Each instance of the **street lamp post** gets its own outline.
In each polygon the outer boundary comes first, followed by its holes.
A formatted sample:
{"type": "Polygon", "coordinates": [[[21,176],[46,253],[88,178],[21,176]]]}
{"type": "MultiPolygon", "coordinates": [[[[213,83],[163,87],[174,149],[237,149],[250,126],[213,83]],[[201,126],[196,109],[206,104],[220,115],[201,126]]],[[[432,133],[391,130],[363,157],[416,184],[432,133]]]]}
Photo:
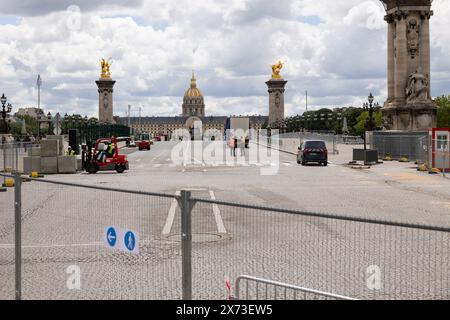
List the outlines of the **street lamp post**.
{"type": "Polygon", "coordinates": [[[364,103],[364,106],[363,104],[364,109],[369,111],[369,115],[367,119],[366,120],[364,127],[364,150],[367,150],[367,131],[373,131],[375,128],[375,123],[373,117],[373,107],[374,97],[371,92],[368,98],[368,103],[364,103]]]}
{"type": "Polygon", "coordinates": [[[48,131],[50,134],[51,126],[52,116],[50,112],[45,116],[39,115],[38,118],[38,138],[41,139],[41,123],[45,122],[48,123],[48,131]]]}
{"type": "Polygon", "coordinates": [[[7,96],[6,98],[5,94],[2,94],[0,101],[2,105],[1,118],[0,130],[0,134],[8,134],[10,130],[10,128],[8,122],[6,121],[7,115],[7,114],[11,113],[12,109],[12,106],[9,102],[6,106],[7,100],[7,96]]]}
{"type": "Polygon", "coordinates": [[[50,112],[47,114],[47,118],[46,120],[48,123],[48,135],[52,135],[53,128],[52,127],[52,116],[50,112]]]}

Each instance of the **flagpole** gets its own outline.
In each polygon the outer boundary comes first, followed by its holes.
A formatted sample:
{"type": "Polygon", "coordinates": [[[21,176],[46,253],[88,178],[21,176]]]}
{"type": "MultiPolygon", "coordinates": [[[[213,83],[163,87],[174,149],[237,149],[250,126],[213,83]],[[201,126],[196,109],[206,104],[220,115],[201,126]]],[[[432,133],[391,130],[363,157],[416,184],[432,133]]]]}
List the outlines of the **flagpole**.
{"type": "Polygon", "coordinates": [[[308,110],[308,91],[305,92],[306,96],[306,113],[308,110]]]}
{"type": "Polygon", "coordinates": [[[40,74],[39,74],[37,79],[38,93],[38,109],[40,109],[40,89],[42,84],[42,80],[40,74]]]}

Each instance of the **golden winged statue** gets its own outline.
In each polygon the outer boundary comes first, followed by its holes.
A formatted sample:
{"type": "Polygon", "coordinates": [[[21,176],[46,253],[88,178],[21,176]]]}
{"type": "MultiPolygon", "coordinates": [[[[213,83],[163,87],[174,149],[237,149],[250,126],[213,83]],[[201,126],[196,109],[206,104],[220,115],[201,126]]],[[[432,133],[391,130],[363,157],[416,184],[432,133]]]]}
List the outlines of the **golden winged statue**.
{"type": "Polygon", "coordinates": [[[112,63],[111,58],[107,60],[106,59],[102,59],[100,60],[101,68],[101,79],[111,79],[110,67],[112,63]]]}
{"type": "Polygon", "coordinates": [[[283,62],[279,61],[278,62],[278,63],[274,65],[272,65],[272,78],[275,79],[282,79],[282,75],[281,77],[280,73],[283,67],[283,62]]]}

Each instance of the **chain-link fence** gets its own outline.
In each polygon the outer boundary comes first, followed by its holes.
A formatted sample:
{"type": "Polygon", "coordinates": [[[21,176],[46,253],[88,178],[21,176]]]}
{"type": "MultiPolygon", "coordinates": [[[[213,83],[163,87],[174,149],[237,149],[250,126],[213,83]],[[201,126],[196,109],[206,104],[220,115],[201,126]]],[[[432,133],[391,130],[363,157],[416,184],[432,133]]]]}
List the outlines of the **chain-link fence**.
{"type": "MultiPolygon", "coordinates": [[[[308,288],[306,293],[319,292],[330,295],[362,299],[450,299],[450,228],[389,221],[380,221],[352,216],[347,217],[218,201],[212,191],[196,190],[165,194],[129,191],[102,187],[100,183],[88,186],[38,179],[22,183],[19,175],[15,175],[15,190],[2,195],[0,203],[0,284],[0,299],[14,298],[36,299],[225,299],[227,295],[226,279],[238,279],[242,274],[298,288],[308,288]],[[110,237],[120,238],[119,233],[109,233],[110,228],[133,231],[136,236],[138,253],[108,248],[110,237]]],[[[286,299],[313,299],[313,295],[287,295],[286,299]]]]}

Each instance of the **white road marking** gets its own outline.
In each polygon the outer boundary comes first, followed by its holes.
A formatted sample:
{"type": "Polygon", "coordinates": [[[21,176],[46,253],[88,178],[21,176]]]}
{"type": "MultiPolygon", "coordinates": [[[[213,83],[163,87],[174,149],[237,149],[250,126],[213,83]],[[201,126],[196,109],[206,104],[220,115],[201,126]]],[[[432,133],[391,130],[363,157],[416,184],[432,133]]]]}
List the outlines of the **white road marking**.
{"type": "MultiPolygon", "coordinates": [[[[166,222],[165,226],[162,233],[163,235],[167,235],[170,234],[172,226],[174,221],[176,210],[178,205],[178,201],[175,199],[174,199],[171,206],[169,210],[169,213],[166,222]]],[[[175,195],[180,197],[181,193],[180,191],[176,191],[175,195]]]]}
{"type": "MultiPolygon", "coordinates": [[[[226,234],[227,232],[224,225],[222,218],[220,214],[220,210],[217,204],[213,204],[213,211],[215,218],[218,230],[218,232],[222,234],[226,234]]],[[[211,200],[216,200],[214,192],[211,189],[210,192],[211,200]]]]}
{"type": "MultiPolygon", "coordinates": [[[[94,243],[78,244],[63,244],[59,245],[55,244],[51,245],[23,245],[22,248],[27,249],[48,248],[56,248],[75,247],[79,247],[100,246],[104,246],[104,242],[92,242],[94,243]]],[[[0,244],[0,249],[8,249],[13,248],[16,246],[13,244],[0,244]]]]}
{"type": "Polygon", "coordinates": [[[289,167],[291,167],[294,166],[290,163],[283,163],[284,166],[289,167]]]}
{"type": "Polygon", "coordinates": [[[189,147],[189,144],[186,143],[186,147],[183,152],[184,152],[183,165],[185,167],[187,167],[187,154],[188,156],[187,152],[189,147]]]}

